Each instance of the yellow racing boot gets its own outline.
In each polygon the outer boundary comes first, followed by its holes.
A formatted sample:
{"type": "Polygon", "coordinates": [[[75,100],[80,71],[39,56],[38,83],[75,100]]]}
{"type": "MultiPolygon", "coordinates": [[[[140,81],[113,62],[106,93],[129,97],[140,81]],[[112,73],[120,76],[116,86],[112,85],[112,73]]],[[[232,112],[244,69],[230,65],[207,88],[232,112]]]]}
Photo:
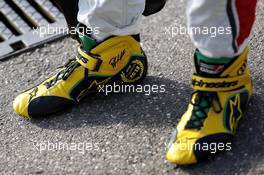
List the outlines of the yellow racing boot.
{"type": "Polygon", "coordinates": [[[195,65],[195,72],[192,78],[192,87],[194,91],[186,112],[185,112],[177,126],[168,145],[167,146],[166,157],[169,162],[180,165],[193,164],[204,160],[218,152],[231,150],[231,141],[236,132],[240,120],[244,114],[251,96],[252,96],[252,84],[250,76],[250,72],[247,63],[248,49],[247,47],[241,55],[233,59],[228,58],[214,59],[203,56],[199,51],[196,51],[194,59],[195,65]]]}
{"type": "Polygon", "coordinates": [[[145,78],[147,71],[147,59],[140,46],[139,35],[131,36],[114,36],[107,39],[102,42],[98,43],[87,35],[79,32],[80,46],[77,51],[78,52],[76,58],[71,60],[57,73],[38,85],[24,92],[16,97],[13,104],[13,107],[16,113],[26,118],[31,117],[47,116],[48,115],[63,110],[67,106],[78,102],[89,94],[89,93],[98,91],[100,87],[106,84],[118,83],[122,84],[136,84],[141,82],[145,78]]]}

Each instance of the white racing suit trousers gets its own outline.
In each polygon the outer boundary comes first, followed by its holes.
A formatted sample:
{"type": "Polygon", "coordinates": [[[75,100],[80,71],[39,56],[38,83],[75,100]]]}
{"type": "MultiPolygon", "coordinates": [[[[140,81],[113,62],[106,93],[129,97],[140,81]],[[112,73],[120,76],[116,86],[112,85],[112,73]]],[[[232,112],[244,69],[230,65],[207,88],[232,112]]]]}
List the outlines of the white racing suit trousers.
{"type": "MultiPolygon", "coordinates": [[[[186,10],[187,16],[187,25],[191,39],[195,46],[205,56],[214,58],[229,57],[231,58],[240,54],[248,44],[251,31],[255,18],[256,0],[186,0],[187,4],[186,10]]],[[[96,28],[100,31],[96,34],[92,34],[94,38],[100,41],[111,35],[127,35],[138,34],[142,15],[145,5],[145,0],[79,0],[79,5],[78,22],[85,24],[87,27],[96,28]]]]}
{"type": "Polygon", "coordinates": [[[112,35],[126,35],[139,34],[140,24],[143,12],[145,8],[145,0],[79,0],[79,4],[78,21],[84,24],[93,30],[99,31],[95,33],[94,32],[93,37],[100,41],[112,35]]]}

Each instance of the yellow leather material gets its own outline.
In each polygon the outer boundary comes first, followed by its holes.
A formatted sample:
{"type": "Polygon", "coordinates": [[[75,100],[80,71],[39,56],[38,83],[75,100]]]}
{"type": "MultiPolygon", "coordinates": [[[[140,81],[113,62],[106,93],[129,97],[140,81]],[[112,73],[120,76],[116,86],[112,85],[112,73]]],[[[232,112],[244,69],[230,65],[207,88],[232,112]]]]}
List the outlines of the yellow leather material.
{"type": "Polygon", "coordinates": [[[216,92],[214,91],[220,92],[234,90],[243,86],[246,84],[250,84],[251,82],[251,80],[248,74],[245,74],[234,77],[218,78],[207,78],[196,75],[193,75],[192,78],[192,88],[195,90],[203,91],[207,91],[216,92]]]}
{"type": "MultiPolygon", "coordinates": [[[[181,134],[181,138],[188,138],[189,135],[192,135],[192,138],[179,140],[172,144],[168,151],[166,153],[166,157],[169,162],[176,163],[179,165],[190,164],[190,162],[195,163],[197,162],[195,155],[193,153],[193,149],[192,145],[194,145],[196,140],[198,140],[193,136],[197,135],[197,133],[187,132],[182,132],[181,134]]],[[[198,136],[196,137],[200,137],[202,136],[198,136]]]]}
{"type": "Polygon", "coordinates": [[[80,48],[82,47],[78,47],[78,51],[79,55],[76,56],[77,61],[84,67],[88,69],[94,71],[97,66],[97,64],[102,60],[97,59],[99,58],[93,57],[91,56],[86,53],[85,52],[85,51],[80,48]]]}
{"type": "Polygon", "coordinates": [[[101,55],[101,60],[103,61],[101,65],[99,70],[96,73],[100,74],[113,75],[121,71],[121,70],[129,61],[130,56],[134,54],[142,54],[141,48],[139,43],[130,36],[120,36],[118,37],[114,37],[102,43],[97,47],[91,50],[91,53],[101,55]]]}

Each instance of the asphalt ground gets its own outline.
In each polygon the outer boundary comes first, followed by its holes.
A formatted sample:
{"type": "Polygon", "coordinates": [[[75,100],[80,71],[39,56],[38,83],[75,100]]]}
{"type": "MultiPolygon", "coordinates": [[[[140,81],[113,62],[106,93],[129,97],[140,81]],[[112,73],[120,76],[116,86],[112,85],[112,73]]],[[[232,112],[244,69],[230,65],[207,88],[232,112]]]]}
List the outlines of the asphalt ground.
{"type": "Polygon", "coordinates": [[[68,59],[74,57],[76,43],[69,38],[56,42],[26,53],[4,62],[0,63],[0,132],[0,174],[94,174],[170,174],[189,175],[210,174],[232,175],[236,174],[259,175],[264,174],[264,132],[263,128],[264,124],[263,118],[264,112],[264,85],[263,81],[264,73],[264,63],[263,59],[264,51],[263,43],[264,39],[264,3],[259,0],[257,18],[254,28],[253,36],[250,43],[250,57],[249,62],[254,83],[254,95],[232,146],[232,150],[204,163],[185,167],[179,167],[168,163],[165,159],[165,145],[175,125],[186,108],[191,92],[190,83],[192,60],[194,48],[187,35],[176,35],[166,32],[168,28],[185,24],[184,5],[181,1],[174,2],[170,1],[163,11],[144,20],[142,27],[142,37],[143,47],[149,57],[149,73],[144,85],[165,85],[166,92],[162,93],[152,93],[148,95],[141,93],[112,94],[107,96],[100,94],[91,96],[78,105],[61,113],[46,118],[30,120],[24,120],[15,114],[12,109],[12,102],[15,96],[20,92],[40,82],[46,78],[68,59]],[[78,144],[79,149],[58,150],[54,145],[59,144],[78,144]],[[83,153],[82,144],[88,145],[83,153]],[[43,146],[50,144],[49,150],[43,146]]]}

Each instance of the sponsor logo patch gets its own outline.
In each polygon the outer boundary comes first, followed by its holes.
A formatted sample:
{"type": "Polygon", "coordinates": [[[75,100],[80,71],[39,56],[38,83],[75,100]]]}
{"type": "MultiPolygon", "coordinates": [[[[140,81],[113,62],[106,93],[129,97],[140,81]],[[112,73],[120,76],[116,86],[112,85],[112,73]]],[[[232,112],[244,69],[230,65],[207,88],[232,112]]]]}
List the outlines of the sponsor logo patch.
{"type": "Polygon", "coordinates": [[[199,67],[200,71],[201,72],[209,74],[213,74],[214,75],[218,74],[224,70],[225,66],[220,64],[219,65],[215,64],[207,64],[209,63],[200,62],[200,63],[199,67]]]}
{"type": "Polygon", "coordinates": [[[245,90],[244,92],[236,94],[233,96],[231,96],[227,102],[225,109],[225,115],[224,120],[225,118],[224,124],[225,122],[225,127],[233,133],[235,133],[237,129],[240,120],[243,116],[244,112],[247,105],[249,96],[247,92],[245,90]]]}
{"type": "Polygon", "coordinates": [[[38,90],[38,89],[36,86],[29,94],[30,98],[29,96],[29,102],[31,102],[32,101],[34,97],[36,97],[38,90]]]}
{"type": "Polygon", "coordinates": [[[142,62],[139,60],[135,60],[131,62],[125,70],[125,71],[122,72],[121,75],[122,80],[126,83],[131,83],[135,82],[141,78],[143,74],[144,70],[144,66],[142,62]]]}
{"type": "Polygon", "coordinates": [[[106,84],[111,78],[112,77],[109,77],[105,79],[99,82],[97,82],[99,81],[95,79],[93,80],[92,81],[90,85],[87,89],[82,90],[78,96],[77,96],[76,100],[79,101],[85,97],[90,93],[97,89],[100,85],[106,84]]]}
{"type": "Polygon", "coordinates": [[[201,80],[199,81],[195,79],[192,79],[192,84],[194,87],[197,86],[207,88],[222,88],[235,87],[238,83],[238,81],[234,81],[226,82],[226,81],[214,83],[208,82],[201,80]]]}

